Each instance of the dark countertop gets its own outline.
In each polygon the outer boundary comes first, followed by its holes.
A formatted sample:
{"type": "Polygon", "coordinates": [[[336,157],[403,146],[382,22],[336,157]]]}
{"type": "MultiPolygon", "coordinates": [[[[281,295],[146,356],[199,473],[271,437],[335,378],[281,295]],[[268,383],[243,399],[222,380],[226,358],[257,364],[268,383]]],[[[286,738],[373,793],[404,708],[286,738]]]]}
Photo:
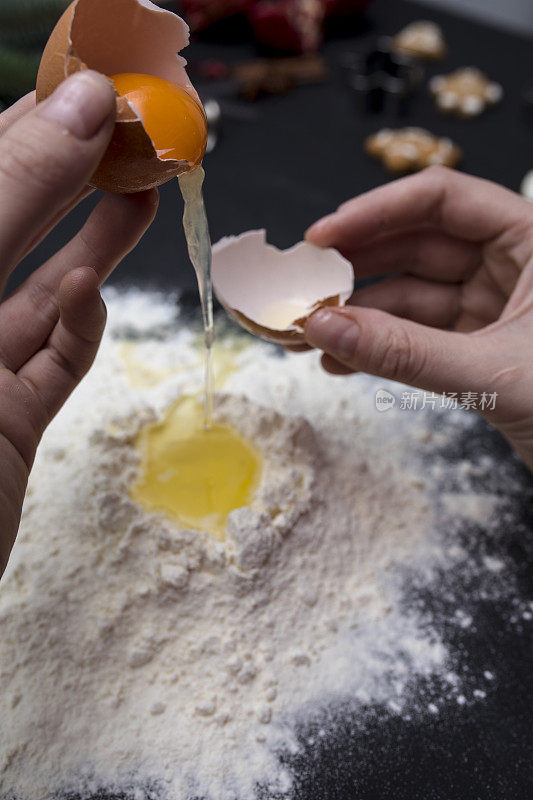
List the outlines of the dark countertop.
{"type": "MultiPolygon", "coordinates": [[[[521,92],[533,83],[533,41],[399,0],[374,0],[360,33],[328,40],[324,51],[332,69],[332,79],[323,86],[302,88],[280,97],[234,108],[244,119],[227,118],[223,125],[223,136],[216,150],[206,158],[206,201],[213,238],[265,226],[272,242],[285,247],[300,239],[306,226],[344,200],[388,180],[380,165],[366,158],[361,145],[368,134],[382,127],[415,124],[455,139],[465,151],[463,170],[517,189],[525,172],[533,167],[533,120],[528,120],[521,103],[521,92]],[[371,41],[378,34],[394,33],[412,19],[431,18],[443,24],[450,51],[446,60],[428,68],[428,76],[469,64],[478,66],[504,86],[504,102],[477,120],[464,121],[439,115],[424,90],[414,99],[408,116],[399,119],[390,113],[377,116],[361,115],[339,83],[336,67],[339,55],[352,45],[371,41]]],[[[319,746],[305,744],[307,732],[301,736],[306,754],[293,761],[300,800],[530,800],[533,796],[533,724],[533,666],[530,623],[510,625],[510,600],[490,604],[465,576],[458,575],[464,593],[470,597],[475,618],[472,628],[448,630],[445,636],[465,669],[474,672],[488,662],[498,678],[485,700],[462,709],[450,701],[436,718],[417,718],[407,721],[376,712],[362,725],[347,711],[339,716],[337,734],[319,746]]],[[[161,188],[161,207],[156,221],[135,252],[126,259],[113,276],[112,282],[183,290],[195,298],[195,278],[186,256],[177,186],[172,183],[161,188]]],[[[499,454],[503,466],[514,474],[518,487],[508,497],[512,512],[507,534],[495,546],[513,566],[509,578],[518,584],[522,598],[533,597],[533,498],[530,476],[513,462],[505,443],[480,420],[472,440],[449,443],[449,459],[467,458],[474,449],[499,454]]],[[[95,200],[89,200],[67,220],[17,269],[17,281],[52,253],[78,226],[95,200]]],[[[200,43],[192,45],[187,57],[248,57],[253,52],[247,44],[223,45],[200,43]]],[[[465,528],[464,537],[474,549],[483,542],[484,531],[465,528]]],[[[443,602],[437,587],[425,602],[443,602]]]]}

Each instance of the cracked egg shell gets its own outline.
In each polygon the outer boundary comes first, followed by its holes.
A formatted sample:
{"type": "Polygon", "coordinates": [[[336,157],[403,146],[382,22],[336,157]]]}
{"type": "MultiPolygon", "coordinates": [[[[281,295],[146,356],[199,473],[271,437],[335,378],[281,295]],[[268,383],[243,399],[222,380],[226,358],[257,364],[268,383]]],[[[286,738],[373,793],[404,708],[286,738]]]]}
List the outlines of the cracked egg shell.
{"type": "MultiPolygon", "coordinates": [[[[175,13],[161,9],[149,0],[74,0],[59,19],[45,47],[38,72],[36,90],[38,102],[48,97],[65,78],[81,69],[93,69],[109,77],[124,73],[135,73],[153,76],[181,87],[197,106],[197,133],[206,140],[205,112],[185,70],[186,61],[177,53],[189,44],[189,28],[175,13]]],[[[127,193],[149,189],[195,167],[200,163],[205,147],[194,163],[184,159],[164,158],[165,150],[157,151],[143,124],[141,116],[132,103],[117,93],[116,125],[110,144],[91,180],[91,185],[106,191],[127,193]]]]}
{"type": "Polygon", "coordinates": [[[308,317],[319,308],[327,306],[343,306],[353,293],[354,277],[352,265],[335,250],[319,248],[305,241],[300,242],[285,251],[267,243],[264,229],[223,238],[213,246],[212,275],[213,289],[218,299],[228,312],[242,327],[259,337],[279,344],[290,345],[305,343],[303,330],[308,317]]]}

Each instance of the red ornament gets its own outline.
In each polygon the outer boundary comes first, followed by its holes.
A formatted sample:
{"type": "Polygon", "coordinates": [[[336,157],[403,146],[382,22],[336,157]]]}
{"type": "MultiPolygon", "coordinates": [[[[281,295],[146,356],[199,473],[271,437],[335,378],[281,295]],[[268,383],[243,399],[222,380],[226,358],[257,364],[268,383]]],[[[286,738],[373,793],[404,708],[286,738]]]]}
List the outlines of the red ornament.
{"type": "Polygon", "coordinates": [[[325,0],[257,0],[249,12],[249,17],[256,40],[261,44],[278,50],[299,53],[316,51],[321,46],[323,23],[325,16],[325,0]]]}
{"type": "Polygon", "coordinates": [[[241,14],[247,14],[249,10],[254,4],[254,0],[182,0],[181,5],[182,11],[189,26],[193,32],[204,30],[213,24],[224,19],[241,14]]]}
{"type": "Polygon", "coordinates": [[[318,50],[322,42],[324,22],[327,17],[344,17],[359,13],[366,8],[371,0],[182,0],[182,11],[192,31],[202,31],[214,23],[235,16],[246,17],[250,22],[255,38],[259,44],[280,51],[295,53],[312,52],[318,50]]]}
{"type": "Polygon", "coordinates": [[[371,0],[325,0],[326,4],[326,16],[344,17],[353,15],[361,12],[365,10],[369,4],[371,0]]]}

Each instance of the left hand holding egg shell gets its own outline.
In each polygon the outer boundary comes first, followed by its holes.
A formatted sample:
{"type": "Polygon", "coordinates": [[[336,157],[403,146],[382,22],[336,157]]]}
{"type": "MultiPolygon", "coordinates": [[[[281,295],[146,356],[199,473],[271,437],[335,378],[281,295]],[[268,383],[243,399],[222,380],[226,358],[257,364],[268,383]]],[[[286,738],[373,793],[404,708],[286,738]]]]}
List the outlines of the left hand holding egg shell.
{"type": "Polygon", "coordinates": [[[327,306],[343,306],[352,294],[354,287],[354,276],[352,264],[332,248],[319,248],[305,241],[283,251],[267,243],[265,230],[258,230],[224,238],[213,246],[212,274],[213,288],[218,299],[232,317],[250,332],[264,339],[288,346],[306,344],[303,331],[308,317],[319,308],[327,306]]]}
{"type": "Polygon", "coordinates": [[[109,146],[91,180],[91,185],[102,190],[121,193],[145,190],[161,184],[199,165],[204,154],[207,140],[207,125],[204,111],[199,98],[186,73],[185,60],[176,53],[188,44],[188,27],[182,19],[171,12],[159,8],[148,0],[74,0],[61,17],[53,31],[44,50],[37,78],[37,101],[45,100],[69,74],[89,68],[106,75],[113,83],[117,92],[115,129],[109,146]]]}

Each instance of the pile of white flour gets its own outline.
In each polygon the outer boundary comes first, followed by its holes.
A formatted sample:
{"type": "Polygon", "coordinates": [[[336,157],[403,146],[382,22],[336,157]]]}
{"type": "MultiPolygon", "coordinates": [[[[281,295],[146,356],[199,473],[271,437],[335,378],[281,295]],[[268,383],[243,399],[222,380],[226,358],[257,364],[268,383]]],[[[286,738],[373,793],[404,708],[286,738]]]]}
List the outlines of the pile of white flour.
{"type": "MultiPolygon", "coordinates": [[[[219,363],[228,374],[216,408],[216,417],[231,424],[261,450],[265,463],[262,483],[250,506],[231,513],[224,543],[200,532],[181,530],[162,516],[147,513],[128,498],[139,467],[133,440],[143,424],[161,415],[174,399],[202,388],[202,355],[196,330],[174,322],[176,308],[171,299],[134,291],[124,294],[108,292],[109,328],[94,368],[45,435],[32,475],[18,540],[0,590],[0,795],[39,800],[68,791],[87,797],[106,787],[136,798],[252,800],[258,785],[291,797],[292,777],[277,756],[299,749],[294,724],[322,710],[326,737],[328,710],[347,700],[407,714],[413,685],[436,675],[449,687],[448,697],[466,699],[446,647],[425,608],[405,602],[405,571],[430,584],[435,566],[452,565],[464,555],[459,544],[445,543],[443,517],[433,518],[432,473],[422,456],[440,443],[424,416],[394,409],[380,415],[373,402],[378,383],[369,377],[334,378],[321,372],[316,354],[281,356],[272,348],[250,339],[244,348],[229,342],[233,363],[219,356],[219,363]]],[[[494,500],[480,492],[459,496],[454,488],[444,499],[451,528],[458,515],[487,522],[494,513],[494,500]]],[[[468,435],[469,415],[457,411],[454,422],[468,435]]],[[[435,474],[446,467],[435,457],[435,474]]],[[[505,568],[493,560],[492,574],[505,568]]],[[[439,712],[432,701],[427,713],[439,712]]]]}

